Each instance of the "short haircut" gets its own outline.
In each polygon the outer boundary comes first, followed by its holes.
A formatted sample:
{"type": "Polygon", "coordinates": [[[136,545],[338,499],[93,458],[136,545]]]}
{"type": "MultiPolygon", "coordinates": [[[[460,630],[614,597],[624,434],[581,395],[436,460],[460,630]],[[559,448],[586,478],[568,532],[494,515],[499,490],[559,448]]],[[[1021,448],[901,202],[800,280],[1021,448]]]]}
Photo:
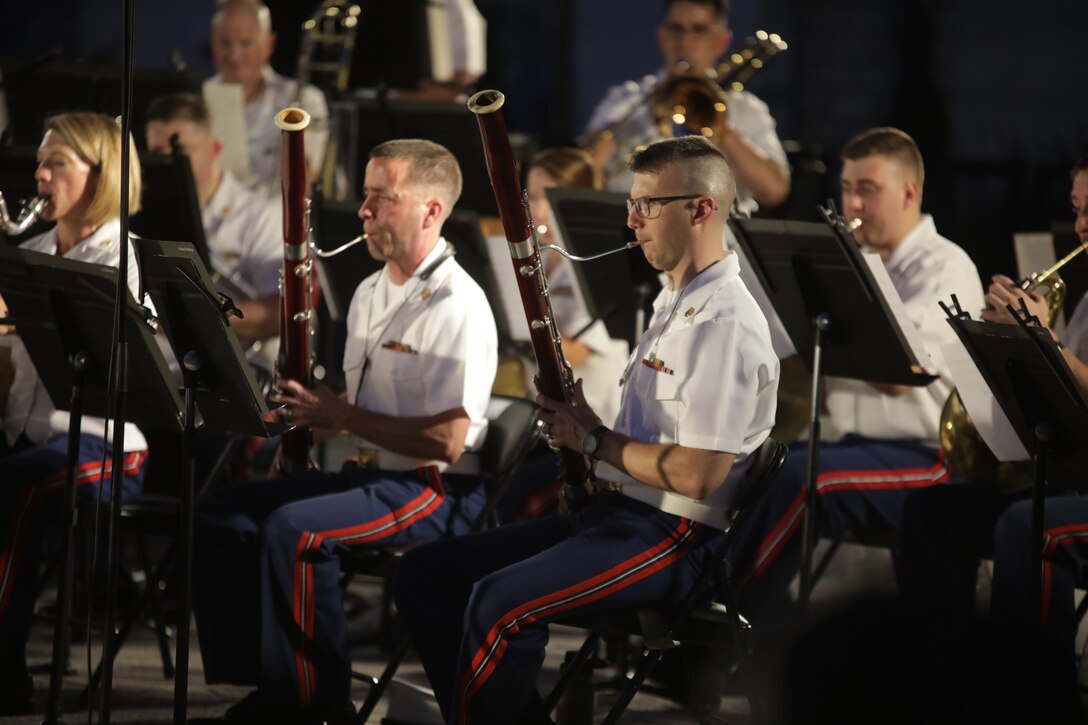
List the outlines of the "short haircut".
{"type": "Polygon", "coordinates": [[[714,13],[716,18],[724,25],[728,22],[731,0],[665,0],[665,9],[667,14],[670,7],[679,2],[684,2],[696,5],[708,6],[714,13]]]}
{"type": "Polygon", "coordinates": [[[1077,175],[1088,170],[1088,156],[1083,156],[1074,165],[1070,171],[1070,178],[1075,179],[1077,175]]]}
{"type": "Polygon", "coordinates": [[[213,19],[213,25],[217,16],[232,11],[237,8],[251,8],[256,17],[260,29],[265,36],[269,35],[272,31],[270,12],[267,6],[260,0],[218,0],[217,4],[218,9],[213,19]]]}
{"type": "Polygon", "coordinates": [[[628,163],[631,172],[656,175],[676,166],[682,166],[691,188],[677,189],[670,192],[677,194],[701,192],[714,196],[721,208],[730,209],[736,196],[736,181],[725,155],[704,137],[699,135],[691,135],[660,141],[634,153],[628,163]]]}
{"type": "Polygon", "coordinates": [[[445,197],[448,213],[460,197],[462,189],[462,174],[457,160],[447,148],[434,142],[421,139],[398,139],[382,143],[370,150],[369,159],[385,158],[408,161],[406,180],[411,184],[428,189],[445,197]]]}
{"type": "Polygon", "coordinates": [[[877,127],[865,131],[852,138],[843,148],[842,155],[843,160],[856,160],[872,156],[881,156],[894,160],[904,168],[913,172],[920,190],[924,185],[924,163],[920,152],[914,140],[904,131],[891,127],[877,127]]]}
{"type": "Polygon", "coordinates": [[[167,123],[175,121],[188,121],[201,128],[210,131],[211,127],[209,109],[201,95],[193,93],[175,93],[158,97],[152,101],[148,108],[147,115],[147,123],[153,122],[167,123]]]}
{"type": "Polygon", "coordinates": [[[602,185],[600,174],[593,161],[592,157],[586,150],[574,147],[554,147],[539,151],[530,160],[528,169],[537,168],[545,172],[561,186],[600,189],[602,185]]]}
{"type": "MultiPolygon", "coordinates": [[[[46,119],[44,129],[58,134],[74,149],[78,156],[99,174],[94,196],[86,212],[86,223],[94,227],[120,216],[121,130],[118,120],[102,114],[81,112],[54,115],[46,119]]],[[[129,213],[134,214],[140,210],[141,176],[139,157],[131,134],[129,138],[129,176],[128,181],[129,213]]]]}

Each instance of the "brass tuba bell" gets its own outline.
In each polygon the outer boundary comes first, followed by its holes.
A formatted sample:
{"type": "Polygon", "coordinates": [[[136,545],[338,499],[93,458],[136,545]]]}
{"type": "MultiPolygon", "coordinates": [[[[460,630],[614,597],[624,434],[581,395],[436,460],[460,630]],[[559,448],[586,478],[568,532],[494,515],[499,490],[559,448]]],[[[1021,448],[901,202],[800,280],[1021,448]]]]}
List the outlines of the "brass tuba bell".
{"type": "MultiPolygon", "coordinates": [[[[980,436],[957,390],[953,389],[942,410],[939,429],[939,442],[947,466],[957,475],[969,483],[996,485],[1001,492],[1008,493],[1025,489],[1032,485],[1032,473],[1027,467],[1017,462],[999,462],[980,436]]],[[[1052,326],[1062,306],[1066,292],[1066,286],[1057,271],[1088,247],[1088,243],[1083,243],[1055,264],[1020,281],[1017,285],[1026,292],[1041,292],[1047,306],[1047,327],[1052,326]]]]}

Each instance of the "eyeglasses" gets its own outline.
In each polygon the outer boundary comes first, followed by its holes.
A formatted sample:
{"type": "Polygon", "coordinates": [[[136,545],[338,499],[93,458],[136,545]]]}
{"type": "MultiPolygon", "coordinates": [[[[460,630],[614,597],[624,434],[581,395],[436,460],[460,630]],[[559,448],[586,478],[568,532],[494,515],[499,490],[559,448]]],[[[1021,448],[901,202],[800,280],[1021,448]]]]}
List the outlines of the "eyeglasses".
{"type": "Polygon", "coordinates": [[[640,218],[647,219],[654,219],[661,215],[663,206],[668,203],[679,200],[692,200],[704,196],[701,194],[694,194],[690,195],[684,195],[653,197],[645,196],[634,199],[626,199],[628,213],[634,210],[640,218]]]}
{"type": "Polygon", "coordinates": [[[689,34],[693,36],[699,41],[724,30],[723,26],[716,24],[712,25],[702,24],[696,24],[690,27],[677,23],[668,23],[662,26],[664,31],[673,39],[678,39],[689,34]]]}

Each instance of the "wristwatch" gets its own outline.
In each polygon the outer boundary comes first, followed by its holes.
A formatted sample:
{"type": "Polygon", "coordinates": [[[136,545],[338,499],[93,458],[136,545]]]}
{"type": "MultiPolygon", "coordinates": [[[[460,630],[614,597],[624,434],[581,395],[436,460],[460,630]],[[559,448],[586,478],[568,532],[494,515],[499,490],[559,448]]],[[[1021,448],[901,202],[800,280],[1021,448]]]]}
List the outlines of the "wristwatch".
{"type": "Polygon", "coordinates": [[[591,457],[596,458],[596,454],[600,446],[602,436],[610,430],[604,425],[600,425],[586,434],[582,441],[582,449],[583,453],[591,457]]]}

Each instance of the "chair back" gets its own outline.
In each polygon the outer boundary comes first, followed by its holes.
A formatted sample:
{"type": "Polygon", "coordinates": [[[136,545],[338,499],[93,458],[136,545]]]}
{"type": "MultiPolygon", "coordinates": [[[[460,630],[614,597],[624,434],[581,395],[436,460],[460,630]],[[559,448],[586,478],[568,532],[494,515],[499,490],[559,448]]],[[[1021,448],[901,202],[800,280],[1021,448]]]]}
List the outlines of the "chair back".
{"type": "Polygon", "coordinates": [[[473,528],[481,528],[492,515],[508,484],[514,471],[532,449],[540,436],[540,423],[535,417],[537,406],[527,399],[500,395],[492,395],[487,409],[488,428],[480,454],[481,473],[488,479],[488,502],[477,518],[473,528]]]}
{"type": "Polygon", "coordinates": [[[733,508],[729,515],[731,528],[737,525],[737,519],[750,510],[755,505],[783,467],[788,453],[788,446],[769,436],[753,455],[754,459],[750,468],[738,484],[739,488],[733,500],[733,508]]]}

